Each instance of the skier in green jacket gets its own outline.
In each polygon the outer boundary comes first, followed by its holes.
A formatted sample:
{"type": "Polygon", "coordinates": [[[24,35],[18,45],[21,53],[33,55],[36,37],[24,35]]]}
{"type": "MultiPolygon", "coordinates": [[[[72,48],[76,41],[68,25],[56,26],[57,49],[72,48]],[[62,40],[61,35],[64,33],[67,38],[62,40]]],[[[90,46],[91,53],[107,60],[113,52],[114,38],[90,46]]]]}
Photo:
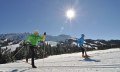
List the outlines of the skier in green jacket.
{"type": "Polygon", "coordinates": [[[39,41],[40,43],[43,39],[43,37],[39,35],[39,34],[36,30],[34,33],[28,36],[26,42],[29,43],[30,47],[29,45],[31,51],[32,61],[31,60],[32,66],[32,68],[37,68],[34,63],[34,58],[35,54],[34,49],[37,48],[39,41]]]}

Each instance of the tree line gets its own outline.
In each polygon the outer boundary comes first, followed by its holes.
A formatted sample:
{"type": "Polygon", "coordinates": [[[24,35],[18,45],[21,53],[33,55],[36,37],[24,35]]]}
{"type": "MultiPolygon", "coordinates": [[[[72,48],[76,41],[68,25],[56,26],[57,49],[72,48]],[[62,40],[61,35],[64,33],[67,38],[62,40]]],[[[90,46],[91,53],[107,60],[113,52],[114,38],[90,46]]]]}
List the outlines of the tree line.
{"type": "MultiPolygon", "coordinates": [[[[58,46],[53,46],[53,47],[49,44],[47,43],[43,46],[41,46],[35,49],[35,58],[38,59],[44,58],[52,55],[57,55],[69,53],[81,52],[80,48],[75,44],[72,43],[74,42],[76,43],[77,41],[76,40],[68,39],[66,40],[63,42],[64,41],[59,41],[57,45],[58,46]]],[[[10,51],[12,50],[7,48],[7,47],[3,49],[1,48],[2,46],[1,44],[0,49],[0,64],[11,62],[13,62],[17,60],[25,59],[27,55],[28,59],[29,58],[31,57],[29,47],[30,46],[26,44],[26,45],[21,44],[19,47],[17,47],[15,51],[10,51]]],[[[111,40],[107,41],[103,40],[98,40],[86,39],[87,44],[88,42],[88,46],[90,45],[94,48],[87,48],[87,51],[96,50],[95,47],[97,47],[97,50],[101,50],[113,48],[120,48],[120,40],[111,40]]]]}

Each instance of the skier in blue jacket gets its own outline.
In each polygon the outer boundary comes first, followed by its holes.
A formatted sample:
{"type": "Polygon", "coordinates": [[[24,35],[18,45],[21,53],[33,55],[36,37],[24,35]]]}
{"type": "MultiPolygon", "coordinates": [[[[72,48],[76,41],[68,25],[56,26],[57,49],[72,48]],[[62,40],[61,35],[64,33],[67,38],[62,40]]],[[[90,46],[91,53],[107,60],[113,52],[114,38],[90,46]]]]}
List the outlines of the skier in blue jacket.
{"type": "Polygon", "coordinates": [[[83,45],[85,40],[84,39],[85,35],[83,34],[81,34],[81,39],[80,37],[77,41],[78,45],[80,48],[82,52],[82,57],[89,57],[87,54],[86,49],[83,45]]]}

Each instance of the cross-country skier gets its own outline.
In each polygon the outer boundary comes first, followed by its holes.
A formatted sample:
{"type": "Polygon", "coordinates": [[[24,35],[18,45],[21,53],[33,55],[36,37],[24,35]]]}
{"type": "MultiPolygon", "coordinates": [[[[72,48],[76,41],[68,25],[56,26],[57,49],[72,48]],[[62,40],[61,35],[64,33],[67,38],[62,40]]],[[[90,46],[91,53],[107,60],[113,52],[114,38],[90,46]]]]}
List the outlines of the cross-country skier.
{"type": "Polygon", "coordinates": [[[83,34],[81,34],[81,39],[80,37],[77,41],[78,45],[80,48],[82,52],[82,57],[89,57],[87,54],[86,49],[83,45],[85,40],[84,39],[85,35],[83,34]]]}
{"type": "Polygon", "coordinates": [[[45,47],[46,43],[45,45],[46,36],[46,32],[44,32],[44,33],[41,37],[41,39],[39,43],[38,44],[38,51],[42,53],[43,53],[43,57],[44,59],[45,51],[45,47]]]}
{"type": "Polygon", "coordinates": [[[31,59],[32,67],[33,68],[37,68],[34,63],[34,59],[35,53],[34,51],[36,47],[37,49],[38,44],[42,39],[41,35],[40,37],[39,34],[36,30],[34,33],[28,36],[26,42],[30,44],[30,46],[29,46],[31,51],[32,61],[31,59]]]}

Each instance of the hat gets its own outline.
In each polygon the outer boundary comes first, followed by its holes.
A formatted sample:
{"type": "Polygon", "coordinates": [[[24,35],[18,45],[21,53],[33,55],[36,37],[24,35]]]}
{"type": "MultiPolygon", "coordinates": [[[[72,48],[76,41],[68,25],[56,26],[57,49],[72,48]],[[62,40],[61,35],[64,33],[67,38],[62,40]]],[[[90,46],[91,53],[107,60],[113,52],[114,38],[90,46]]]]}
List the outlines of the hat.
{"type": "Polygon", "coordinates": [[[82,34],[80,35],[83,37],[86,35],[82,34]]]}
{"type": "Polygon", "coordinates": [[[34,31],[34,35],[39,35],[39,32],[38,31],[34,31]]]}

